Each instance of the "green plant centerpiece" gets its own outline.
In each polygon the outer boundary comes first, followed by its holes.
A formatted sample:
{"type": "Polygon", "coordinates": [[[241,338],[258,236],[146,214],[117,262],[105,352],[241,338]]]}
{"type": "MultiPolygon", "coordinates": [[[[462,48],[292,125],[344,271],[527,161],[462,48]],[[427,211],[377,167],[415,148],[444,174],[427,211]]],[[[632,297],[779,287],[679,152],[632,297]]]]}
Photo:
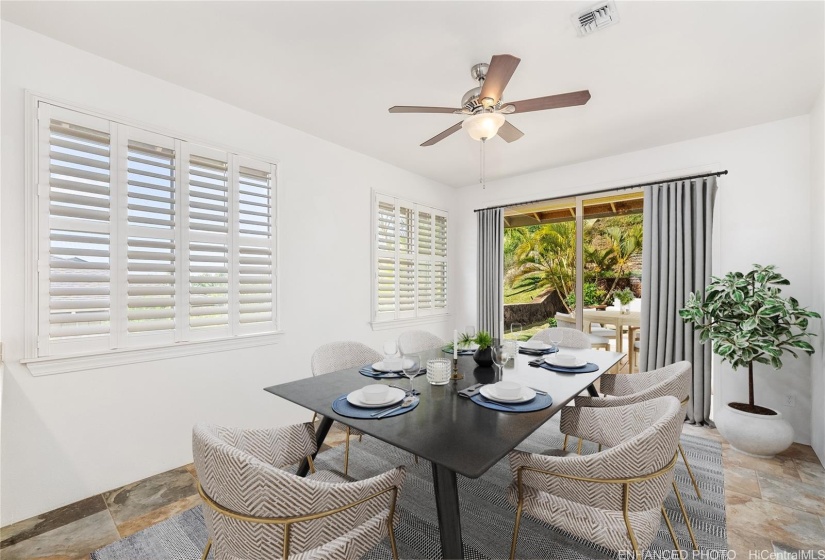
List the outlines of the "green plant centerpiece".
{"type": "Polygon", "coordinates": [[[488,331],[479,330],[475,337],[471,340],[478,345],[478,349],[474,353],[473,357],[477,364],[488,367],[493,364],[491,347],[493,343],[492,335],[488,331]]]}
{"type": "Polygon", "coordinates": [[[614,297],[619,300],[621,307],[621,312],[626,314],[627,310],[627,306],[636,298],[632,291],[628,287],[614,292],[614,297]]]}
{"type": "Polygon", "coordinates": [[[747,414],[750,419],[782,416],[776,411],[755,404],[753,373],[755,363],[770,365],[777,370],[782,367],[782,356],[786,352],[797,358],[799,352],[814,354],[814,348],[808,341],[812,334],[807,331],[809,319],[821,317],[818,313],[801,307],[795,298],[782,296],[780,286],[789,285],[789,281],[776,271],[776,266],[755,265],[748,273],[730,272],[723,278],[713,277],[704,294],[698,292],[689,296],[687,304],[679,313],[684,322],[693,323],[700,336],[700,343],[712,343],[713,351],[736,370],[741,367],[748,367],[748,403],[733,402],[722,408],[717,418],[719,430],[739,449],[753,455],[770,456],[781,451],[792,443],[793,432],[789,425],[790,439],[782,449],[769,449],[766,441],[736,442],[724,432],[728,431],[736,438],[747,432],[755,432],[746,436],[753,440],[766,440],[766,433],[755,433],[766,428],[753,422],[747,431],[744,426],[736,426],[737,434],[733,434],[733,426],[724,426],[730,421],[728,408],[747,414]]]}

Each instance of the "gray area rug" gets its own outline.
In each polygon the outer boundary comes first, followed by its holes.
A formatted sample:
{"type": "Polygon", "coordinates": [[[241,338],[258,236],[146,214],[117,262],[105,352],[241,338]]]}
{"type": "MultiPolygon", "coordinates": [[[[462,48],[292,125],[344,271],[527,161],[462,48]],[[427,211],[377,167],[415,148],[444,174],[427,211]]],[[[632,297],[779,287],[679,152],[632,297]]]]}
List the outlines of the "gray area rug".
{"type": "MultiPolygon", "coordinates": [[[[400,464],[407,464],[408,474],[399,504],[401,520],[396,530],[400,558],[441,558],[439,537],[429,463],[422,461],[417,466],[410,454],[369,437],[361,442],[354,439],[350,449],[350,475],[356,478],[366,478],[400,464]]],[[[465,559],[508,558],[516,509],[507,502],[505,490],[511,479],[506,457],[479,479],[469,479],[459,476],[460,496],[465,559]]],[[[675,474],[701,550],[723,551],[727,550],[723,469],[720,443],[683,434],[682,443],[701,488],[703,501],[696,497],[683,462],[678,460],[675,474]]],[[[207,534],[199,506],[92,553],[92,560],[190,560],[200,558],[207,534]]],[[[547,558],[582,559],[620,558],[617,554],[525,516],[521,525],[517,557],[522,558],[547,558]]],[[[518,447],[522,450],[536,452],[561,447],[562,441],[557,420],[551,420],[518,447]]],[[[691,542],[675,496],[671,493],[664,504],[679,539],[680,548],[691,553],[691,542]]],[[[646,556],[650,558],[677,558],[663,520],[658,535],[646,556]]],[[[340,470],[343,463],[343,445],[318,455],[316,463],[319,469],[340,470]]],[[[392,558],[387,538],[364,557],[369,560],[392,558]]],[[[595,452],[595,446],[585,443],[584,452],[595,452]]]]}

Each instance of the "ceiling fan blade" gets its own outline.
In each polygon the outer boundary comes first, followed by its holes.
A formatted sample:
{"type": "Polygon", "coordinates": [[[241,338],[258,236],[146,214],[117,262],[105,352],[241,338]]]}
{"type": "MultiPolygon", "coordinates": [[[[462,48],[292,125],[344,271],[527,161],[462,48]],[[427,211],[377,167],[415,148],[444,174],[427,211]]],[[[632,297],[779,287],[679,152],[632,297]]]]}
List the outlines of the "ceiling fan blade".
{"type": "Polygon", "coordinates": [[[505,120],[505,123],[500,127],[498,131],[498,135],[508,143],[514,142],[524,136],[524,133],[517,128],[509,122],[505,120]]]}
{"type": "Polygon", "coordinates": [[[515,109],[514,113],[520,113],[583,105],[587,103],[591,97],[589,90],[584,90],[573,92],[507,103],[513,105],[515,109]]]}
{"type": "Polygon", "coordinates": [[[484,98],[489,98],[493,100],[490,105],[497,103],[501,98],[504,90],[520,62],[519,58],[507,54],[503,55],[494,55],[491,60],[479,97],[483,104],[484,98]]]}
{"type": "Polygon", "coordinates": [[[431,146],[435,144],[459,130],[460,130],[462,126],[462,121],[456,124],[423,143],[419,146],[425,147],[426,146],[431,146]]]}
{"type": "Polygon", "coordinates": [[[394,106],[388,109],[390,113],[460,113],[461,109],[452,108],[436,107],[410,106],[394,106]]]}

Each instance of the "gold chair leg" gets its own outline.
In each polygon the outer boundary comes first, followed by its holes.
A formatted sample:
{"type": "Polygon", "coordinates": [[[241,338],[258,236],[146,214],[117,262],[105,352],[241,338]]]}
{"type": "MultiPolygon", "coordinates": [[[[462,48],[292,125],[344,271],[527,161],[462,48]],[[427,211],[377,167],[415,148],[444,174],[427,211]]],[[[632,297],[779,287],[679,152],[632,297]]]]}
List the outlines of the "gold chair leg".
{"type": "Polygon", "coordinates": [[[634,551],[636,560],[642,560],[638,547],[638,544],[629,519],[629,498],[630,486],[628,482],[623,485],[623,514],[629,538],[634,551]]]}
{"type": "Polygon", "coordinates": [[[671,523],[663,506],[661,506],[661,513],[664,518],[676,551],[677,549],[681,554],[681,550],[678,543],[677,538],[671,523]]]}
{"type": "Polygon", "coordinates": [[[416,455],[414,455],[414,458],[415,464],[419,464],[419,457],[416,455]]]}
{"type": "Polygon", "coordinates": [[[388,531],[390,543],[391,544],[392,556],[394,560],[398,560],[398,555],[396,542],[394,532],[394,518],[398,491],[395,489],[392,497],[388,521],[388,531]]]}
{"type": "Polygon", "coordinates": [[[601,452],[602,450],[602,444],[598,444],[598,452],[601,452]]]}
{"type": "Polygon", "coordinates": [[[210,551],[212,544],[211,538],[208,540],[203,552],[202,556],[202,560],[206,560],[210,551]]]}
{"type": "Polygon", "coordinates": [[[693,474],[683,448],[679,443],[678,448],[688,472],[695,490],[697,496],[701,501],[702,496],[696,480],[693,474]]]}
{"type": "Polygon", "coordinates": [[[580,437],[578,441],[577,450],[577,454],[581,455],[582,446],[583,442],[583,439],[580,437]]]}
{"type": "Polygon", "coordinates": [[[358,439],[359,442],[362,442],[363,434],[359,434],[358,439]]]}
{"type": "Polygon", "coordinates": [[[347,425],[346,432],[345,450],[344,465],[344,475],[346,476],[348,473],[348,464],[349,456],[350,438],[351,428],[347,425]]]}
{"type": "Polygon", "coordinates": [[[699,550],[692,527],[691,523],[684,505],[677,485],[673,480],[672,485],[676,495],[677,500],[683,515],[686,525],[688,529],[694,550],[699,550]]]}
{"type": "Polygon", "coordinates": [[[521,495],[519,495],[519,499],[516,516],[512,540],[511,547],[510,556],[510,560],[514,560],[517,546],[518,535],[523,508],[523,503],[521,495]]]}
{"type": "Polygon", "coordinates": [[[313,416],[311,423],[315,423],[317,416],[317,412],[315,412],[314,411],[313,416]]]}
{"type": "Polygon", "coordinates": [[[316,471],[315,465],[311,455],[307,455],[306,457],[309,465],[310,473],[314,474],[316,471]]]}
{"type": "Polygon", "coordinates": [[[565,434],[564,439],[563,447],[563,451],[566,451],[566,447],[568,443],[568,441],[569,435],[565,434]]]}

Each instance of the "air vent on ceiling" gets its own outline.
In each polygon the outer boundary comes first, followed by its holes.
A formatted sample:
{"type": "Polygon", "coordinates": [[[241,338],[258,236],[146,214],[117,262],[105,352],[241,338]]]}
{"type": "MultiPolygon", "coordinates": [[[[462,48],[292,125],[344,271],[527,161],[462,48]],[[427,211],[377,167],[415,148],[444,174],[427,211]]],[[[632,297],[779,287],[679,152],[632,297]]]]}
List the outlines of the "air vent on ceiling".
{"type": "Polygon", "coordinates": [[[594,5],[589,8],[574,15],[573,20],[579,36],[585,36],[619,22],[618,13],[613,0],[607,0],[594,5]]]}

